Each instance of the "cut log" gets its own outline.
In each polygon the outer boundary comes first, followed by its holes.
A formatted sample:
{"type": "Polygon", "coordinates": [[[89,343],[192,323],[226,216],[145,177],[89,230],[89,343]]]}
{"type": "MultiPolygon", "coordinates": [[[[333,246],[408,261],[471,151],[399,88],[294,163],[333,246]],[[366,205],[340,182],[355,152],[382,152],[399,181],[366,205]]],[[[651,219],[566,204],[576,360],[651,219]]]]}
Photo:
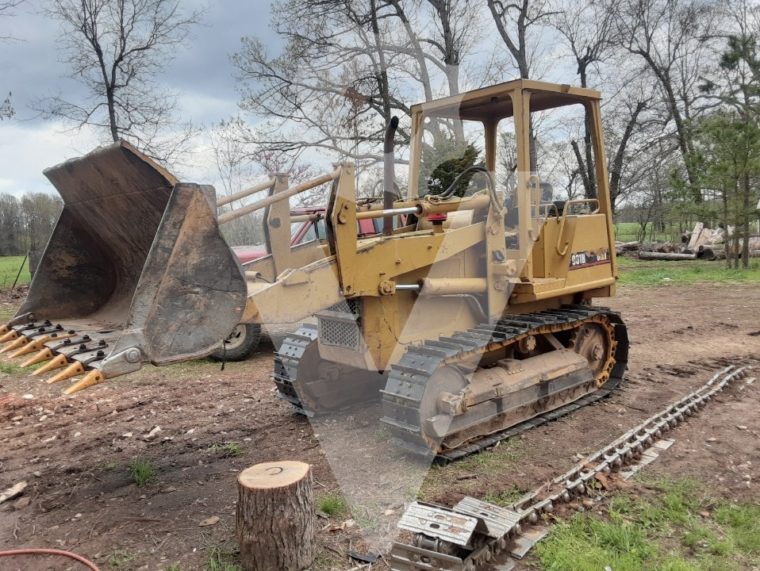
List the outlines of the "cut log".
{"type": "MultiPolygon", "coordinates": [[[[718,256],[713,248],[708,246],[700,245],[697,250],[696,255],[697,259],[706,260],[717,260],[718,256]]],[[[725,250],[723,250],[724,258],[725,256],[725,250]]]]}
{"type": "Polygon", "coordinates": [[[639,259],[652,260],[694,260],[697,258],[696,254],[689,254],[669,252],[649,252],[639,251],[639,259]]]}
{"type": "MultiPolygon", "coordinates": [[[[700,251],[697,252],[697,259],[714,260],[726,260],[726,250],[723,244],[720,244],[716,246],[710,246],[700,247],[700,251]]],[[[750,258],[760,258],[760,250],[756,250],[752,249],[749,253],[750,258]]],[[[741,257],[741,253],[733,253],[734,257],[741,257]]]]}
{"type": "Polygon", "coordinates": [[[240,548],[242,568],[247,571],[268,571],[272,570],[299,571],[310,568],[314,560],[315,513],[313,503],[312,479],[309,465],[301,462],[291,461],[282,461],[255,465],[241,472],[238,478],[238,497],[236,534],[240,548]]]}
{"type": "Polygon", "coordinates": [[[706,244],[705,236],[703,236],[704,232],[704,223],[698,222],[695,226],[691,234],[691,236],[687,246],[687,249],[691,252],[696,251],[699,246],[706,244]]]}

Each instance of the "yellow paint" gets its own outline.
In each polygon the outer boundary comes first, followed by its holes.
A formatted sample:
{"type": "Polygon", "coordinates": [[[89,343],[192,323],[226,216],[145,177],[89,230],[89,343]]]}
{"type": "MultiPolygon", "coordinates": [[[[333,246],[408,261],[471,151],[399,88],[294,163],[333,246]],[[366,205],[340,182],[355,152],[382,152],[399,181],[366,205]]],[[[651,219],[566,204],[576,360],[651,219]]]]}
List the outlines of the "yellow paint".
{"type": "Polygon", "coordinates": [[[81,374],[85,372],[84,366],[79,362],[75,362],[70,365],[64,370],[54,376],[47,381],[48,384],[54,384],[63,381],[81,374]]]}
{"type": "Polygon", "coordinates": [[[99,370],[92,370],[81,380],[64,391],[65,395],[71,395],[101,383],[105,381],[105,380],[102,374],[99,370]]]}

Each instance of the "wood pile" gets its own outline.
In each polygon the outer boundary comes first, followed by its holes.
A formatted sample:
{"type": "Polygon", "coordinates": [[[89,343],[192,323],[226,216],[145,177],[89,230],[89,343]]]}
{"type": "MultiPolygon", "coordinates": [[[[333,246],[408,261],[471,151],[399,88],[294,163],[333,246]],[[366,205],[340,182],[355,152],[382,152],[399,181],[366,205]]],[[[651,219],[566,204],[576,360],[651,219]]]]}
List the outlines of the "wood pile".
{"type": "MultiPolygon", "coordinates": [[[[706,228],[703,223],[697,223],[693,231],[682,236],[680,244],[672,242],[616,242],[616,252],[618,256],[632,255],[647,260],[717,260],[726,258],[726,232],[723,228],[714,229],[706,228]]],[[[749,239],[750,257],[760,257],[760,236],[756,236],[749,239]]],[[[741,255],[741,242],[737,248],[733,243],[729,247],[729,251],[739,256],[741,255]]],[[[729,238],[733,232],[733,228],[729,227],[728,232],[729,238]]]]}

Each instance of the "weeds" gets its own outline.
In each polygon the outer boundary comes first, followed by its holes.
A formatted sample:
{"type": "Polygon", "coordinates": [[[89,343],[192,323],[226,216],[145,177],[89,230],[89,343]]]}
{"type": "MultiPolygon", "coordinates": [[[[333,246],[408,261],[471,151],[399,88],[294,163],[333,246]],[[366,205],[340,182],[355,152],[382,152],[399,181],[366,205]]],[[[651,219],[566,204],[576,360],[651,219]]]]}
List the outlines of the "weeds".
{"type": "Polygon", "coordinates": [[[113,569],[128,569],[132,567],[132,564],[136,558],[134,554],[125,549],[118,549],[113,551],[107,560],[108,566],[113,569]]]}
{"type": "Polygon", "coordinates": [[[512,487],[502,491],[490,492],[483,497],[483,501],[504,507],[507,507],[511,505],[526,493],[515,486],[512,487]]]}
{"type": "Polygon", "coordinates": [[[29,371],[19,366],[15,365],[11,363],[0,363],[0,373],[5,374],[13,375],[21,373],[28,373],[29,371]]]}
{"type": "Polygon", "coordinates": [[[211,452],[219,455],[224,458],[230,458],[240,456],[242,453],[242,448],[239,442],[227,442],[222,444],[215,444],[210,447],[211,452]]]}
{"type": "Polygon", "coordinates": [[[155,475],[155,471],[149,460],[140,458],[135,458],[130,463],[128,468],[131,478],[138,487],[142,487],[154,479],[155,475]]]}
{"type": "Polygon", "coordinates": [[[209,548],[209,555],[205,567],[205,571],[241,571],[241,567],[237,562],[237,552],[224,546],[216,545],[209,548]]]}
{"type": "Polygon", "coordinates": [[[345,500],[340,494],[331,493],[320,496],[317,500],[317,508],[328,516],[338,516],[344,514],[349,509],[345,500]]]}
{"type": "Polygon", "coordinates": [[[521,441],[517,439],[512,439],[502,442],[493,448],[465,458],[453,464],[444,467],[432,465],[417,495],[418,500],[436,502],[443,495],[453,487],[463,493],[480,497],[485,493],[497,498],[503,490],[484,490],[477,488],[479,480],[472,478],[473,474],[480,476],[503,473],[506,466],[514,465],[521,457],[521,441]]]}
{"type": "Polygon", "coordinates": [[[96,468],[101,471],[114,471],[117,467],[117,463],[113,461],[102,460],[97,464],[96,468]]]}

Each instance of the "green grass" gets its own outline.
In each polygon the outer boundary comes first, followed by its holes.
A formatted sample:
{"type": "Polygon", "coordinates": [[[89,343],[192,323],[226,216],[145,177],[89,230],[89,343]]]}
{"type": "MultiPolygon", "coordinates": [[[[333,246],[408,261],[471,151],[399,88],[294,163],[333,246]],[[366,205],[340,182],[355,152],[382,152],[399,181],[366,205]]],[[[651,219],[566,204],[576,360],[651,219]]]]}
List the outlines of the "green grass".
{"type": "MultiPolygon", "coordinates": [[[[615,232],[615,236],[618,241],[625,242],[631,242],[639,240],[640,225],[635,222],[619,222],[614,224],[615,232]]],[[[658,241],[672,241],[680,239],[680,232],[677,226],[667,226],[665,232],[655,232],[654,239],[658,241]]],[[[651,228],[651,223],[646,228],[646,234],[643,240],[648,241],[653,240],[650,234],[651,228]]]]}
{"type": "Polygon", "coordinates": [[[647,286],[678,285],[701,283],[760,283],[760,260],[751,260],[748,270],[740,270],[727,269],[724,261],[704,261],[700,260],[682,261],[641,260],[637,258],[617,257],[620,268],[619,285],[647,286]]]}
{"type": "Polygon", "coordinates": [[[209,548],[209,552],[206,564],[204,568],[205,571],[241,571],[242,567],[237,563],[238,555],[235,550],[222,546],[216,545],[209,548]]]}
{"type": "Polygon", "coordinates": [[[111,553],[107,559],[108,566],[113,569],[133,569],[133,563],[136,558],[134,554],[125,549],[117,549],[111,553]]]}
{"type": "Polygon", "coordinates": [[[637,223],[615,223],[614,226],[616,239],[623,242],[628,242],[635,241],[639,238],[638,233],[641,226],[637,223]]]}
{"type": "Polygon", "coordinates": [[[483,497],[483,501],[504,507],[508,507],[521,498],[526,492],[514,486],[505,490],[494,492],[490,492],[483,497]]]}
{"type": "Polygon", "coordinates": [[[324,494],[317,498],[317,508],[325,514],[329,516],[340,516],[348,512],[348,506],[344,498],[340,494],[334,493],[330,493],[328,494],[324,494]]]}
{"type": "Polygon", "coordinates": [[[467,457],[448,466],[439,466],[435,465],[431,467],[417,495],[417,499],[424,501],[436,502],[454,488],[461,493],[478,497],[485,495],[501,505],[506,505],[517,492],[515,488],[503,488],[502,484],[503,480],[500,476],[508,466],[514,465],[520,461],[522,454],[521,447],[522,441],[516,438],[501,442],[498,446],[467,457]],[[493,489],[483,489],[482,482],[488,481],[489,476],[493,476],[497,483],[493,489]],[[479,478],[470,478],[475,474],[479,478]]]}
{"type": "Polygon", "coordinates": [[[227,442],[222,444],[215,444],[210,447],[211,452],[220,456],[224,458],[230,458],[240,456],[242,453],[242,448],[239,442],[227,442]]]}
{"type": "MultiPolygon", "coordinates": [[[[24,256],[8,256],[4,257],[0,257],[0,289],[6,289],[11,287],[19,271],[24,260],[24,256]]],[[[30,283],[31,277],[28,268],[28,263],[24,263],[24,268],[19,278],[17,285],[24,285],[30,283]]]]}
{"type": "Polygon", "coordinates": [[[23,373],[28,373],[31,369],[25,369],[19,366],[15,365],[11,363],[0,363],[0,374],[6,374],[13,375],[23,373]]]}
{"type": "Polygon", "coordinates": [[[631,571],[645,569],[656,571],[725,570],[756,568],[760,562],[760,527],[756,524],[760,516],[760,507],[753,504],[730,504],[722,500],[711,499],[696,483],[688,481],[658,481],[649,485],[654,492],[643,497],[615,496],[610,500],[608,517],[604,518],[587,513],[580,513],[553,527],[549,537],[537,545],[536,554],[543,568],[554,571],[595,571],[609,567],[617,571],[631,571]]]}
{"type": "Polygon", "coordinates": [[[140,487],[144,486],[155,478],[155,470],[148,460],[140,458],[135,458],[130,463],[128,467],[129,472],[132,479],[137,486],[140,487]]]}
{"type": "Polygon", "coordinates": [[[4,307],[0,307],[0,326],[10,321],[14,316],[16,312],[15,308],[2,306],[4,307]]]}

